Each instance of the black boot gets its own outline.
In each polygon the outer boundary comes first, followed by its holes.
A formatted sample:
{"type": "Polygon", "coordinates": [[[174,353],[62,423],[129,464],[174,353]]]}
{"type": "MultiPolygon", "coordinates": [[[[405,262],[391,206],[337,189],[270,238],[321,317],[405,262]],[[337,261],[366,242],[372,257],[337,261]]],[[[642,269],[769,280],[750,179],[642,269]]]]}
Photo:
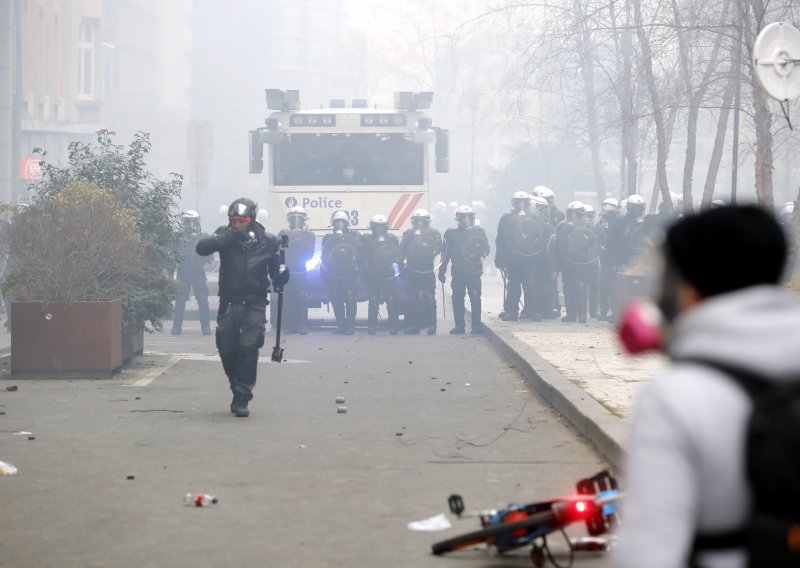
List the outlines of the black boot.
{"type": "Polygon", "coordinates": [[[237,417],[249,417],[249,411],[247,407],[249,401],[245,396],[234,394],[233,400],[230,408],[231,412],[237,417]]]}

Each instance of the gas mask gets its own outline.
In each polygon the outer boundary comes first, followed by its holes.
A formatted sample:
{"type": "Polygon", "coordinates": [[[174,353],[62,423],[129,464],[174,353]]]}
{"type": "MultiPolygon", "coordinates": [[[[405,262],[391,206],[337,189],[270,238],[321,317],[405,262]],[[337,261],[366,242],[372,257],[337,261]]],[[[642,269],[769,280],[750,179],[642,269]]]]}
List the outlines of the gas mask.
{"type": "Polygon", "coordinates": [[[618,332],[620,339],[629,354],[633,354],[663,349],[666,343],[671,325],[680,313],[679,290],[683,279],[675,263],[662,248],[656,260],[657,267],[650,273],[659,275],[651,294],[651,300],[637,300],[625,307],[619,319],[618,332]]]}
{"type": "Polygon", "coordinates": [[[345,220],[341,219],[337,219],[332,222],[333,230],[334,234],[343,234],[346,230],[348,228],[348,224],[345,220]]]}

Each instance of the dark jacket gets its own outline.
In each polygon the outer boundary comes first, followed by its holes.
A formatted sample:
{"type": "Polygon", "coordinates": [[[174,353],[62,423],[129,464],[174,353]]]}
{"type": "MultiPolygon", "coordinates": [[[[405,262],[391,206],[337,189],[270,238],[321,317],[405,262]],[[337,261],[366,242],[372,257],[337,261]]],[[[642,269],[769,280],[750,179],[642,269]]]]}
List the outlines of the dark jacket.
{"type": "Polygon", "coordinates": [[[395,265],[399,266],[402,262],[399,239],[391,233],[378,237],[369,233],[362,235],[362,258],[359,263],[362,279],[366,281],[373,279],[382,279],[394,277],[395,272],[395,265]]]}
{"type": "Polygon", "coordinates": [[[305,229],[283,229],[278,234],[279,239],[285,234],[289,239],[289,244],[285,251],[286,266],[295,274],[307,272],[306,265],[314,256],[316,243],[316,236],[312,231],[305,229]]]}
{"type": "Polygon", "coordinates": [[[485,232],[480,226],[448,228],[444,234],[444,249],[442,257],[442,262],[439,269],[439,275],[446,274],[447,264],[452,260],[452,273],[460,275],[473,274],[482,274],[483,265],[482,261],[490,253],[490,245],[485,232]]]}
{"type": "Polygon", "coordinates": [[[270,289],[270,282],[278,282],[280,278],[279,239],[266,231],[260,223],[255,222],[251,230],[253,235],[250,240],[242,240],[241,234],[228,227],[219,227],[214,235],[201,239],[196,246],[197,255],[206,256],[219,251],[220,258],[219,281],[219,295],[221,299],[236,302],[246,301],[254,303],[266,300],[270,289]]]}
{"type": "Polygon", "coordinates": [[[199,256],[196,252],[196,245],[200,240],[209,236],[201,233],[190,233],[185,235],[186,239],[180,250],[182,259],[177,270],[178,278],[184,280],[192,279],[205,280],[206,276],[204,266],[209,263],[211,259],[199,256]]]}
{"type": "Polygon", "coordinates": [[[414,272],[425,273],[434,271],[434,259],[442,252],[443,244],[441,235],[437,230],[430,228],[423,230],[419,230],[412,228],[405,231],[402,236],[401,245],[401,251],[404,258],[406,267],[414,272]]]}

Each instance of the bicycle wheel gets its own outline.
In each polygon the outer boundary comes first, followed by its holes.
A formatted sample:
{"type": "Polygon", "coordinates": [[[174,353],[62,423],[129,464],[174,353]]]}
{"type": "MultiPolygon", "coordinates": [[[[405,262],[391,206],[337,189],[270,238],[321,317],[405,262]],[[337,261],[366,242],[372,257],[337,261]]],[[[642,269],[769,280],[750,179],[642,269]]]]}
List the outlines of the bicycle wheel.
{"type": "Polygon", "coordinates": [[[433,554],[438,555],[490,541],[494,537],[520,529],[529,529],[528,536],[534,538],[551,532],[557,528],[555,515],[550,511],[546,511],[519,521],[495,525],[448,539],[431,545],[433,554]]]}

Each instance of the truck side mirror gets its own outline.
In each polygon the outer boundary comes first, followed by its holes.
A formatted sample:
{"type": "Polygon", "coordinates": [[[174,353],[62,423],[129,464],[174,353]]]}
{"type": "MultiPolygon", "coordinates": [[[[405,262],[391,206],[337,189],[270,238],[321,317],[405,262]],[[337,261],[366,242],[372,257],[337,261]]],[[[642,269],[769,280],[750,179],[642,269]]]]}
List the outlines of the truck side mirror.
{"type": "Polygon", "coordinates": [[[264,163],[263,160],[263,143],[261,140],[260,133],[258,130],[249,131],[249,173],[254,174],[263,172],[264,163]]]}
{"type": "Polygon", "coordinates": [[[435,142],[435,151],[436,163],[435,168],[437,173],[449,173],[449,131],[444,129],[435,128],[436,139],[435,142]]]}

